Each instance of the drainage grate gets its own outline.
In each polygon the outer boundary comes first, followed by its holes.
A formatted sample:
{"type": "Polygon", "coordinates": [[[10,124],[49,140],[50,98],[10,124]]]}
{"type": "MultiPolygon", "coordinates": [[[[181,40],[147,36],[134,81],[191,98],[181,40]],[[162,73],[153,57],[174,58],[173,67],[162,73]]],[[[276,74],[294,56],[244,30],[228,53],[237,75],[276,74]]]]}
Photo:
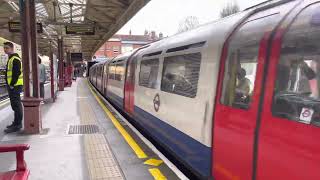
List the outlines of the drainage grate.
{"type": "Polygon", "coordinates": [[[99,131],[99,127],[96,125],[70,125],[69,127],[68,134],[91,134],[98,133],[99,131]]]}

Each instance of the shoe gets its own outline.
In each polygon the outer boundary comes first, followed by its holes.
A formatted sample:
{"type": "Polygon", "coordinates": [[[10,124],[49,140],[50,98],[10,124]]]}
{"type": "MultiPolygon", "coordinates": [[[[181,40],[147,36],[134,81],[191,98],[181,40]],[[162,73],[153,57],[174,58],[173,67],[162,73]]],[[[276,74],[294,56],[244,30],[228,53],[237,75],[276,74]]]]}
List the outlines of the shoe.
{"type": "Polygon", "coordinates": [[[6,128],[10,128],[14,126],[15,126],[13,122],[11,125],[6,126],[6,128]]]}
{"type": "Polygon", "coordinates": [[[3,131],[6,133],[11,133],[15,132],[20,131],[20,130],[22,127],[22,125],[18,125],[14,126],[10,127],[12,128],[8,128],[3,131]]]}

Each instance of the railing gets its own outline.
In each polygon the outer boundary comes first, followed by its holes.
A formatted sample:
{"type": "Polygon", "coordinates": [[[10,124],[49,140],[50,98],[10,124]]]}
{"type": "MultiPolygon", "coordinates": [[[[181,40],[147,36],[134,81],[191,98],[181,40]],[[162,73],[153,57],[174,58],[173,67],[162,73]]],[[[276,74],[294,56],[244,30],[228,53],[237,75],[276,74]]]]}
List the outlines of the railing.
{"type": "Polygon", "coordinates": [[[5,76],[5,72],[6,72],[5,68],[0,68],[0,100],[1,100],[7,97],[8,95],[6,84],[5,76]]]}

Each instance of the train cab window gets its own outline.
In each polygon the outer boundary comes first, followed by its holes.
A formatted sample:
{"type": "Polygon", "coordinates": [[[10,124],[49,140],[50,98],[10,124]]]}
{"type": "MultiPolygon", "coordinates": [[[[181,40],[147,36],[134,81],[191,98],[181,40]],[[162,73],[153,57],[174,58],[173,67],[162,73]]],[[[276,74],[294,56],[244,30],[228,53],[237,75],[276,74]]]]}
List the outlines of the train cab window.
{"type": "Polygon", "coordinates": [[[271,30],[274,26],[273,18],[277,18],[276,14],[260,18],[249,20],[242,25],[236,32],[233,36],[230,42],[228,49],[228,55],[226,60],[221,101],[222,104],[233,107],[243,109],[248,109],[252,100],[252,96],[255,86],[256,72],[258,61],[260,43],[264,36],[266,32],[271,30]]]}
{"type": "Polygon", "coordinates": [[[309,124],[320,126],[320,42],[320,4],[315,4],[302,11],[291,25],[283,38],[282,43],[281,54],[277,68],[277,76],[274,91],[272,111],[274,116],[309,124]]]}
{"type": "Polygon", "coordinates": [[[162,78],[161,85],[161,90],[170,93],[177,94],[183,96],[192,98],[196,97],[198,85],[199,76],[201,60],[201,53],[195,53],[191,54],[180,55],[167,57],[164,58],[162,78]]]}
{"type": "Polygon", "coordinates": [[[141,61],[139,77],[139,85],[142,86],[149,88],[155,89],[156,87],[158,74],[159,64],[159,59],[151,59],[147,60],[143,60],[141,61]]]}

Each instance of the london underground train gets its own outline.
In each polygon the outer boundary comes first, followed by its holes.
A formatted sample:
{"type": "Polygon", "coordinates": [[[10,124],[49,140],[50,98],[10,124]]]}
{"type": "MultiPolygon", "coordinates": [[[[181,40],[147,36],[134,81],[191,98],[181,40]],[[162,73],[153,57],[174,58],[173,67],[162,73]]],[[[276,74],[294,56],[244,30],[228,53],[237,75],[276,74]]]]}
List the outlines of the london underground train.
{"type": "Polygon", "coordinates": [[[295,1],[270,1],[245,10],[237,14],[183,33],[152,43],[133,52],[121,55],[109,61],[97,64],[90,68],[90,81],[101,94],[130,119],[130,122],[145,134],[165,152],[174,158],[175,162],[185,168],[184,172],[192,172],[192,179],[245,180],[320,180],[320,146],[317,142],[320,138],[320,1],[312,0],[297,0],[295,1]]]}

